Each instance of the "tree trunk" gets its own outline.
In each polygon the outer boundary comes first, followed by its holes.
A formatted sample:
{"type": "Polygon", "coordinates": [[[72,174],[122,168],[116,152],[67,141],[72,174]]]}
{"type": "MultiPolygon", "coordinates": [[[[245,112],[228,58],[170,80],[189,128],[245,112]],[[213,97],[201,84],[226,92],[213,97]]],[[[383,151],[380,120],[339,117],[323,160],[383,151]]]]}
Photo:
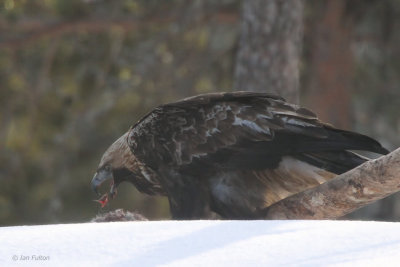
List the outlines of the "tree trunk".
{"type": "Polygon", "coordinates": [[[299,93],[298,94],[299,82],[299,62],[301,54],[303,25],[303,5],[302,0],[271,0],[267,1],[259,0],[248,0],[243,2],[241,33],[236,65],[234,89],[237,90],[268,92],[280,95],[293,103],[298,103],[299,93]]]}
{"type": "MultiPolygon", "coordinates": [[[[297,103],[299,96],[298,90],[299,84],[299,64],[303,30],[302,26],[303,4],[301,0],[248,0],[243,3],[241,36],[236,64],[234,90],[241,90],[276,93],[284,97],[289,101],[297,103]]],[[[338,218],[352,211],[400,190],[399,176],[400,170],[400,149],[375,161],[368,162],[359,167],[337,177],[322,185],[300,193],[282,200],[262,211],[267,219],[321,219],[338,218]]],[[[316,35],[313,46],[314,50],[312,61],[312,78],[310,83],[311,91],[317,97],[311,98],[310,105],[316,109],[322,105],[324,109],[319,111],[323,120],[334,121],[336,125],[349,128],[349,97],[348,93],[351,75],[353,71],[352,57],[350,47],[351,21],[344,20],[347,24],[342,23],[345,16],[345,0],[328,0],[322,13],[321,23],[316,26],[316,35]],[[334,119],[332,111],[340,115],[334,119]]]]}
{"type": "Polygon", "coordinates": [[[322,6],[315,12],[317,17],[310,26],[313,30],[312,39],[310,44],[311,48],[311,52],[309,76],[307,87],[308,94],[307,95],[305,105],[316,113],[321,120],[331,123],[337,127],[348,129],[350,128],[351,116],[350,108],[351,102],[351,89],[354,72],[354,68],[353,55],[351,49],[351,40],[353,32],[353,22],[351,17],[346,15],[346,4],[345,0],[328,0],[323,3],[316,3],[322,6]]]}

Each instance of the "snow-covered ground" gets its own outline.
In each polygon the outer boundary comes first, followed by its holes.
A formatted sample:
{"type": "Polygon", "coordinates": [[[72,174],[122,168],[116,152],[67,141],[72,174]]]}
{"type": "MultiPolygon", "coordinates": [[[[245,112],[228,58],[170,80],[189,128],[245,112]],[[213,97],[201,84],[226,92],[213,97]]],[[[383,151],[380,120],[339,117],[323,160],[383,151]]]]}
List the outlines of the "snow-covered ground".
{"type": "Polygon", "coordinates": [[[0,266],[28,266],[32,265],[47,266],[157,266],[161,265],[176,266],[322,266],[330,265],[346,266],[400,266],[400,223],[344,221],[155,221],[151,222],[125,222],[103,223],[69,224],[34,226],[0,227],[0,266]]]}

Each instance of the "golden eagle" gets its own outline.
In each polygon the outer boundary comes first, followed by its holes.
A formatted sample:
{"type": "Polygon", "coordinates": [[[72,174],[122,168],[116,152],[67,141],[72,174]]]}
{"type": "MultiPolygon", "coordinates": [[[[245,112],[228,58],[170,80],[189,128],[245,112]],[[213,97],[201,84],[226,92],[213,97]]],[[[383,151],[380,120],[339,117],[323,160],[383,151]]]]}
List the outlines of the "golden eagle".
{"type": "Polygon", "coordinates": [[[320,184],[363,163],[368,159],[348,150],[361,150],[384,154],[389,152],[376,141],[362,134],[338,129],[320,121],[314,113],[307,109],[286,102],[283,98],[265,93],[243,92],[204,94],[159,106],[146,115],[110,146],[104,154],[91,184],[95,192],[104,181],[111,179],[111,190],[99,200],[103,205],[116,194],[116,188],[123,181],[132,182],[140,192],[152,195],[164,195],[168,197],[173,219],[186,219],[207,218],[211,210],[224,218],[237,219],[253,219],[262,218],[262,210],[274,203],[289,196],[320,184]]]}

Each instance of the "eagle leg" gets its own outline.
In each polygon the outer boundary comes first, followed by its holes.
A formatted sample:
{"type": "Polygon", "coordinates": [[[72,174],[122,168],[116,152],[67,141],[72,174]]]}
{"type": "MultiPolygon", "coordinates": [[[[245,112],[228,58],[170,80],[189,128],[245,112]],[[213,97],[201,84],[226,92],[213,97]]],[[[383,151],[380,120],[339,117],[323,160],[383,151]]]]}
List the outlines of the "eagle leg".
{"type": "Polygon", "coordinates": [[[205,218],[209,217],[211,213],[210,211],[209,198],[210,200],[209,194],[205,185],[201,184],[198,178],[190,177],[183,177],[179,174],[178,177],[171,179],[166,180],[166,183],[162,186],[166,189],[169,201],[171,214],[173,219],[182,220],[187,220],[205,218]]]}

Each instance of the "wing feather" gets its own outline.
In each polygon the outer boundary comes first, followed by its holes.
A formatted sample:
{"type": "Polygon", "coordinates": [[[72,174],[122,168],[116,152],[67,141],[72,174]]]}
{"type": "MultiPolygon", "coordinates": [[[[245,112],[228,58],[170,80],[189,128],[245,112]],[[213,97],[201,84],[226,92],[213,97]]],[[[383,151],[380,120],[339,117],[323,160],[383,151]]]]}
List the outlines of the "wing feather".
{"type": "Polygon", "coordinates": [[[346,150],[365,150],[384,154],[388,152],[378,142],[364,135],[337,129],[318,120],[314,113],[304,108],[286,102],[281,97],[260,93],[237,92],[233,93],[218,93],[202,95],[158,107],[144,117],[130,129],[128,136],[128,143],[133,153],[142,166],[157,174],[160,183],[169,198],[172,213],[175,218],[189,218],[202,216],[209,204],[211,209],[228,218],[256,218],[258,211],[286,197],[319,184],[364,162],[367,159],[346,150]]]}
{"type": "Polygon", "coordinates": [[[227,161],[236,162],[248,162],[247,166],[241,163],[241,168],[252,168],[256,165],[269,165],[260,161],[276,160],[284,155],[324,151],[352,149],[367,150],[380,153],[386,152],[375,140],[362,135],[336,129],[319,121],[314,113],[304,108],[285,102],[282,98],[260,93],[237,92],[202,95],[158,107],[133,126],[129,134],[128,140],[132,150],[139,159],[157,169],[159,164],[168,164],[176,167],[192,164],[194,160],[198,163],[200,158],[204,162],[209,160],[226,168],[235,167],[227,161]],[[162,162],[157,159],[163,158],[162,162]]]}

